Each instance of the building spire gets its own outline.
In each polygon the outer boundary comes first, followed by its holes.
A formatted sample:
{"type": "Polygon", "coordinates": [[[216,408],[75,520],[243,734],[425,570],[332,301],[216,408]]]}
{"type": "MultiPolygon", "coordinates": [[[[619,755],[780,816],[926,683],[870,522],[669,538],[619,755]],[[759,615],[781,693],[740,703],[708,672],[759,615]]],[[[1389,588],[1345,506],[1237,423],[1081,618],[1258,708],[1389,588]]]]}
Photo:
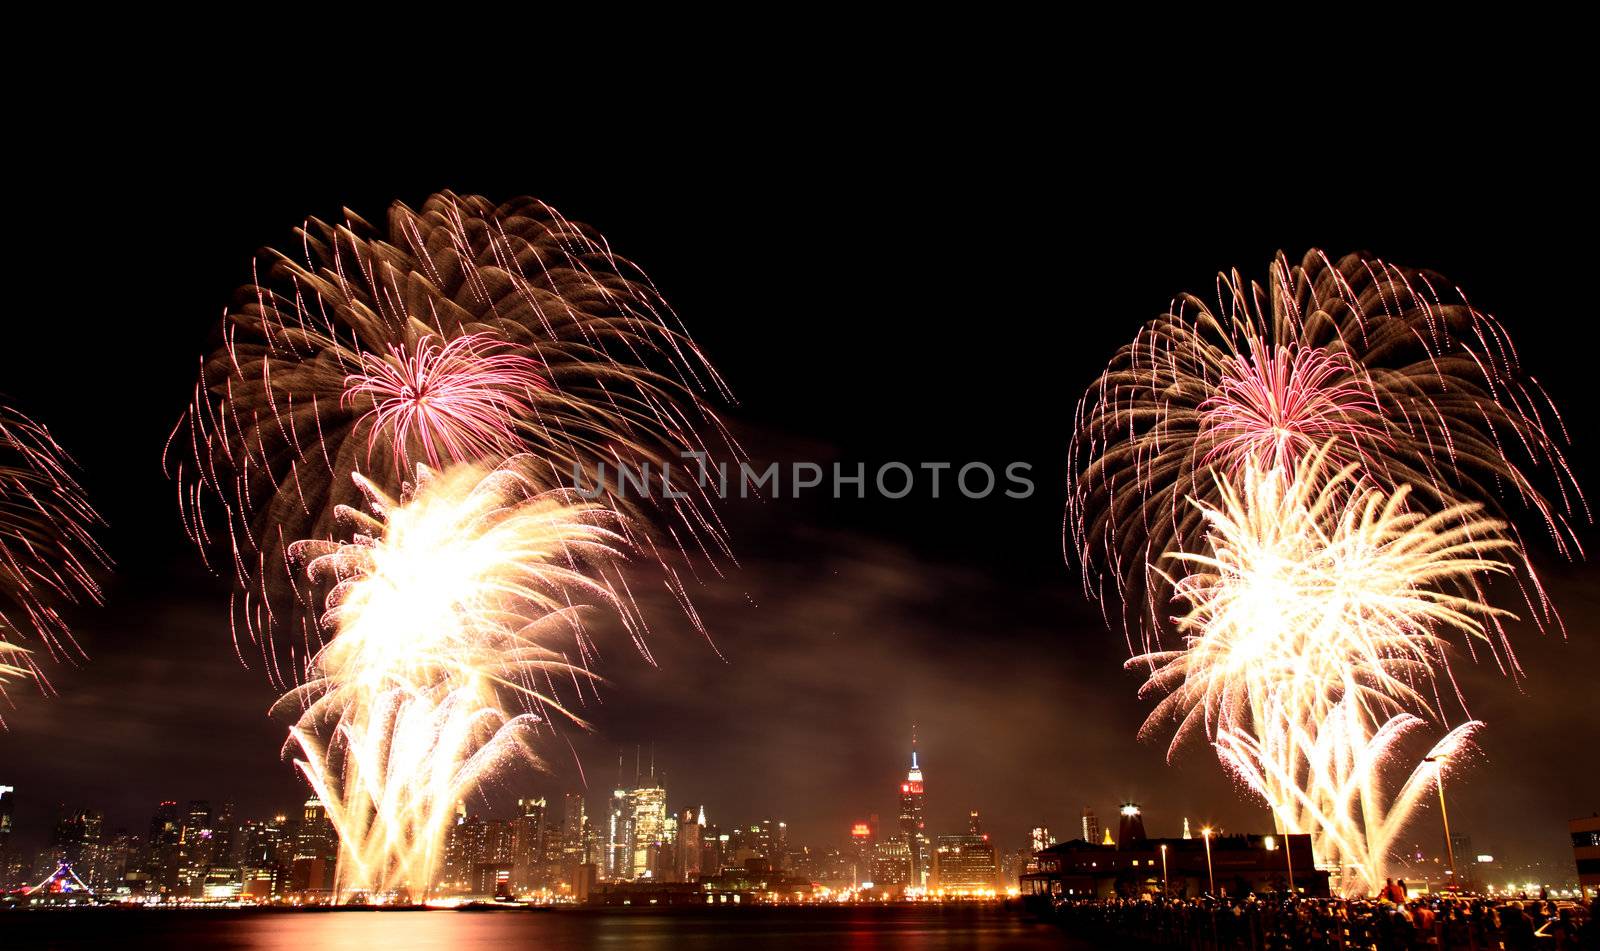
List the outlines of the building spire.
{"type": "Polygon", "coordinates": [[[912,769],[918,769],[917,742],[917,726],[913,722],[912,727],[911,741],[912,769]]]}

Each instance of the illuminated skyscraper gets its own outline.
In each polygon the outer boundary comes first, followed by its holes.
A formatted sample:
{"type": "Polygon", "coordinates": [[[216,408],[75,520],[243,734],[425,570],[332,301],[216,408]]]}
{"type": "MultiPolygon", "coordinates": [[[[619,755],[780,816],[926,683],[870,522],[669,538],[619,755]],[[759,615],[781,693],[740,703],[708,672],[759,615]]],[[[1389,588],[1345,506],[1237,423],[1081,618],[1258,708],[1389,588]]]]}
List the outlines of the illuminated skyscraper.
{"type": "Polygon", "coordinates": [[[926,887],[930,872],[929,863],[930,853],[924,815],[925,795],[923,775],[919,765],[915,736],[913,732],[911,767],[901,785],[901,809],[899,819],[901,835],[909,851],[910,863],[910,884],[915,887],[926,887]]]}
{"type": "Polygon", "coordinates": [[[146,840],[146,861],[145,874],[151,889],[158,892],[169,892],[175,886],[180,860],[180,842],[183,824],[176,801],[162,801],[159,805],[151,821],[149,833],[146,840]]]}
{"type": "Polygon", "coordinates": [[[543,797],[517,800],[518,814],[511,822],[511,851],[512,873],[510,879],[510,888],[514,894],[525,894],[548,885],[550,870],[545,861],[545,844],[547,836],[551,834],[547,803],[543,797]]]}
{"type": "Polygon", "coordinates": [[[49,844],[36,866],[36,874],[41,871],[45,875],[52,874],[61,863],[71,865],[82,878],[100,843],[103,820],[100,813],[92,810],[67,810],[63,808],[53,829],[49,844]]]}
{"type": "Polygon", "coordinates": [[[606,834],[604,873],[607,880],[614,881],[626,880],[631,877],[632,817],[629,807],[629,792],[619,786],[613,792],[609,806],[606,834]]]}
{"type": "Polygon", "coordinates": [[[142,844],[138,836],[125,829],[117,829],[101,835],[99,843],[92,851],[92,857],[86,858],[86,873],[80,876],[95,890],[109,895],[124,884],[126,872],[139,853],[142,844]]]}
{"type": "Polygon", "coordinates": [[[701,831],[704,824],[704,810],[703,805],[697,815],[694,810],[686,810],[679,819],[677,841],[677,855],[676,868],[680,880],[690,882],[697,880],[701,873],[702,850],[701,831]]]}
{"type": "Polygon", "coordinates": [[[996,890],[999,884],[1000,873],[997,854],[986,834],[970,834],[962,836],[941,835],[937,839],[937,846],[932,852],[936,886],[947,893],[964,894],[984,893],[996,890]]]}
{"type": "Polygon", "coordinates": [[[1082,841],[1096,845],[1101,839],[1101,831],[1099,822],[1093,809],[1085,806],[1082,812],[1082,841]]]}
{"type": "Polygon", "coordinates": [[[759,824],[751,826],[749,831],[755,853],[772,869],[781,869],[786,866],[787,852],[787,823],[769,818],[764,818],[759,824]]]}
{"type": "Polygon", "coordinates": [[[700,833],[702,845],[700,865],[703,875],[714,875],[720,873],[726,864],[725,855],[730,837],[727,833],[722,833],[719,827],[706,821],[703,806],[698,818],[701,826],[700,833]]]}
{"type": "Polygon", "coordinates": [[[179,893],[188,897],[201,897],[201,886],[207,870],[212,863],[214,849],[213,830],[213,814],[209,801],[194,800],[189,802],[179,830],[179,857],[176,888],[179,893]]]}
{"type": "Polygon", "coordinates": [[[563,796],[563,817],[559,839],[559,851],[558,883],[565,883],[570,891],[581,878],[581,868],[590,860],[586,854],[586,835],[588,831],[588,821],[583,793],[569,792],[563,796]]]}
{"type": "Polygon", "coordinates": [[[852,865],[851,885],[856,886],[873,881],[872,862],[876,847],[876,835],[871,821],[854,823],[851,832],[851,844],[850,857],[852,865]]]}
{"type": "Polygon", "coordinates": [[[911,870],[911,854],[903,835],[895,834],[876,844],[872,865],[872,880],[876,888],[892,888],[912,885],[911,870]]]}
{"type": "Polygon", "coordinates": [[[634,789],[628,793],[628,806],[631,817],[631,842],[628,868],[624,877],[630,880],[655,876],[660,851],[666,844],[666,790],[654,783],[653,776],[650,785],[634,789]]]}
{"type": "Polygon", "coordinates": [[[1057,843],[1048,827],[1042,825],[1031,829],[1029,836],[1029,844],[1033,852],[1037,852],[1057,843]]]}
{"type": "Polygon", "coordinates": [[[291,871],[291,889],[308,893],[325,893],[332,889],[339,841],[326,808],[319,799],[314,796],[305,801],[295,843],[291,871]]]}
{"type": "Polygon", "coordinates": [[[10,841],[14,818],[15,787],[0,785],[0,889],[20,887],[23,883],[21,863],[16,860],[10,841]]]}

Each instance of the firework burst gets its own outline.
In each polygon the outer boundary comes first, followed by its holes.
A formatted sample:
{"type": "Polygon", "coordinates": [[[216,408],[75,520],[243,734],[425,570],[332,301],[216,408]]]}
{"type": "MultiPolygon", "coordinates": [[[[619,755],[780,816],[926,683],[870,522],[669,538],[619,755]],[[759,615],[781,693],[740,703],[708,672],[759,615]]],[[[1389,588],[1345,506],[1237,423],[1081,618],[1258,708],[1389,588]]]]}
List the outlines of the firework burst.
{"type": "MultiPolygon", "coordinates": [[[[1382,879],[1389,848],[1419,802],[1431,775],[1422,769],[1394,795],[1384,784],[1388,766],[1403,755],[1399,740],[1423,725],[1418,715],[1444,719],[1438,681],[1449,679],[1446,631],[1477,641],[1490,638],[1489,620],[1505,613],[1482,601],[1478,579],[1510,570],[1503,557],[1516,549],[1502,522],[1481,516],[1478,506],[1459,505],[1428,516],[1412,509],[1406,488],[1389,493],[1354,480],[1357,462],[1325,475],[1329,451],[1325,446],[1305,457],[1292,472],[1248,462],[1237,481],[1218,475],[1218,504],[1196,503],[1208,527],[1209,554],[1173,554],[1192,569],[1174,587],[1190,610],[1177,621],[1184,649],[1135,657],[1128,666],[1150,668],[1143,695],[1163,697],[1145,724],[1146,736],[1177,722],[1171,751],[1187,736],[1202,731],[1227,765],[1265,799],[1286,831],[1311,834],[1318,858],[1345,871],[1344,889],[1354,893],[1382,879]]],[[[1477,726],[1454,730],[1451,746],[1463,746],[1477,726]]]]}
{"type": "Polygon", "coordinates": [[[59,660],[85,656],[60,612],[65,605],[102,602],[102,593],[94,575],[110,566],[109,558],[93,537],[93,530],[104,523],[87,501],[75,477],[73,461],[42,426],[9,407],[0,405],[0,680],[29,676],[48,689],[40,663],[41,656],[59,660]],[[38,648],[26,647],[25,642],[37,643],[38,648]]]}
{"type": "MultiPolygon", "coordinates": [[[[1235,477],[1247,464],[1292,469],[1315,448],[1326,445],[1335,464],[1359,463],[1361,477],[1390,492],[1409,485],[1421,504],[1438,511],[1464,503],[1484,503],[1504,517],[1519,507],[1534,511],[1563,555],[1582,554],[1571,521],[1589,514],[1561,451],[1565,441],[1559,417],[1538,382],[1521,371],[1511,339],[1494,319],[1474,309],[1435,275],[1352,254],[1334,263],[1314,250],[1295,267],[1281,256],[1272,264],[1267,285],[1245,284],[1238,274],[1219,276],[1216,305],[1185,294],[1171,312],[1143,327],[1133,342],[1121,349],[1081,402],[1076,415],[1066,535],[1088,593],[1108,604],[1119,604],[1133,654],[1158,650],[1165,622],[1162,607],[1182,574],[1154,568],[1166,552],[1200,550],[1207,527],[1203,511],[1185,500],[1217,501],[1216,471],[1235,477]]],[[[1542,624],[1557,620],[1524,556],[1515,556],[1530,616],[1542,624]]],[[[1515,670],[1510,644],[1501,636],[1492,643],[1497,660],[1515,670]]]]}
{"type": "Polygon", "coordinates": [[[577,720],[556,698],[558,681],[581,691],[589,673],[570,661],[588,606],[631,613],[604,572],[628,547],[614,512],[538,487],[532,460],[524,455],[494,469],[464,463],[438,473],[420,468],[415,486],[399,501],[357,476],[373,514],[340,508],[353,540],[297,542],[291,554],[326,596],[324,624],[332,636],[312,660],[307,682],[281,699],[279,707],[300,711],[289,745],[339,833],[338,892],[344,901],[356,894],[402,893],[419,901],[430,887],[453,808],[486,777],[517,758],[532,759],[531,732],[554,715],[577,720]]]}
{"type": "Polygon", "coordinates": [[[369,407],[355,425],[367,430],[368,457],[364,468],[372,469],[371,450],[387,444],[393,453],[389,471],[409,472],[417,461],[437,468],[453,462],[513,456],[522,442],[518,423],[534,417],[534,393],[547,389],[536,362],[484,334],[470,334],[441,343],[437,338],[423,337],[412,352],[398,346],[382,357],[363,353],[361,371],[346,377],[342,403],[369,407]]]}
{"type": "MultiPolygon", "coordinates": [[[[254,279],[225,315],[216,350],[204,361],[193,403],[168,442],[167,470],[176,479],[186,531],[209,559],[228,564],[236,577],[235,638],[242,660],[258,655],[275,685],[295,683],[320,645],[317,598],[293,572],[288,547],[298,540],[335,537],[337,507],[362,504],[352,474],[395,496],[415,464],[496,463],[515,451],[534,453],[551,484],[569,484],[579,472],[591,483],[596,466],[677,463],[683,453],[739,454],[706,398],[727,396],[726,387],[643,272],[611,251],[602,238],[532,198],[494,205],[479,197],[442,193],[415,209],[394,204],[384,233],[349,213],[342,223],[306,222],[295,254],[265,251],[254,279]]],[[[662,564],[672,594],[687,605],[687,592],[675,564],[719,564],[731,556],[705,488],[691,485],[618,507],[653,505],[652,532],[632,539],[662,564]]]]}

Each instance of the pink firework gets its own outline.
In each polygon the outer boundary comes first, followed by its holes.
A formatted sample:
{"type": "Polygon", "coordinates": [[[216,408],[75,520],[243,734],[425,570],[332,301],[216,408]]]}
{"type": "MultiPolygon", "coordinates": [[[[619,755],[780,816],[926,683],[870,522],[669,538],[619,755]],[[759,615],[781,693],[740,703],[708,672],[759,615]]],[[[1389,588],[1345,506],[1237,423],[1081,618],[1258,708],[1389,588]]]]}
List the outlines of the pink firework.
{"type": "MultiPolygon", "coordinates": [[[[1246,464],[1290,469],[1313,448],[1325,445],[1340,466],[1355,463],[1370,484],[1390,492],[1409,485],[1417,503],[1435,511],[1475,502],[1509,523],[1521,549],[1516,513],[1524,509],[1563,557],[1582,557],[1577,525],[1590,521],[1589,508],[1563,453],[1568,439],[1558,411],[1536,379],[1524,370],[1505,327],[1473,306],[1441,276],[1357,254],[1333,260],[1314,250],[1295,263],[1279,254],[1264,283],[1246,282],[1236,271],[1218,276],[1214,301],[1183,293],[1166,314],[1148,322],[1118,352],[1078,405],[1072,441],[1065,549],[1079,567],[1085,592],[1120,611],[1132,653],[1154,652],[1172,626],[1166,616],[1175,581],[1154,567],[1165,553],[1203,551],[1208,530],[1196,502],[1215,505],[1217,476],[1237,475],[1246,464]]],[[[1530,620],[1560,624],[1523,550],[1513,559],[1530,620]]],[[[1514,668],[1508,644],[1498,653],[1514,668]]]]}
{"type": "MultiPolygon", "coordinates": [[[[203,360],[191,407],[173,430],[164,463],[177,484],[183,527],[212,567],[234,574],[233,634],[242,661],[255,654],[275,685],[297,683],[325,638],[317,622],[322,598],[292,568],[291,544],[337,536],[339,506],[365,507],[355,475],[394,497],[402,494],[418,465],[497,464],[513,453],[529,453],[550,485],[596,484],[602,465],[613,487],[618,469],[661,471],[694,455],[714,460],[741,455],[712,402],[731,397],[725,385],[646,274],[591,230],[532,197],[500,203],[446,192],[432,196],[417,210],[396,202],[384,227],[347,213],[340,221],[307,220],[290,249],[265,251],[224,315],[210,354],[203,360]]],[[[630,515],[636,542],[662,566],[671,593],[693,616],[681,567],[716,569],[732,556],[712,498],[703,485],[606,502],[630,515]]]]}
{"type": "Polygon", "coordinates": [[[1344,456],[1360,454],[1367,445],[1389,442],[1378,420],[1379,406],[1368,380],[1343,351],[1287,346],[1272,346],[1258,336],[1250,340],[1248,354],[1233,354],[1216,385],[1215,393],[1200,404],[1201,426],[1208,449],[1202,461],[1239,473],[1248,462],[1292,469],[1309,453],[1330,442],[1338,450],[1336,461],[1351,461],[1344,456]]]}
{"type": "Polygon", "coordinates": [[[362,372],[346,376],[343,401],[348,405],[370,405],[358,424],[368,426],[368,458],[379,445],[390,446],[396,471],[409,471],[418,460],[437,467],[448,463],[511,455],[520,446],[519,422],[532,417],[536,393],[549,389],[535,361],[486,334],[469,334],[441,343],[437,337],[424,337],[413,347],[395,346],[386,357],[361,353],[362,372]],[[413,459],[413,446],[420,450],[420,459],[413,459]]]}
{"type": "Polygon", "coordinates": [[[66,658],[84,656],[60,611],[65,605],[102,602],[102,592],[95,575],[112,564],[93,536],[93,530],[103,523],[73,475],[74,463],[43,426],[17,411],[0,404],[0,682],[11,676],[29,676],[48,689],[40,664],[41,657],[66,658]]]}

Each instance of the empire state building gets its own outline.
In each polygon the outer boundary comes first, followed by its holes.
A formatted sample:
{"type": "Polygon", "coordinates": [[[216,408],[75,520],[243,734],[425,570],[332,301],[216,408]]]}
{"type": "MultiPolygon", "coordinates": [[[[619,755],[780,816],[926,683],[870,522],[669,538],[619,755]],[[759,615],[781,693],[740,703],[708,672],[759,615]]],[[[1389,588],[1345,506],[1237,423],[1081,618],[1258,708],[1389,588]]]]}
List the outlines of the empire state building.
{"type": "Polygon", "coordinates": [[[925,796],[923,776],[918,761],[914,733],[913,736],[911,766],[901,786],[901,809],[899,818],[900,830],[910,852],[911,876],[911,885],[923,888],[927,886],[930,872],[929,865],[930,854],[929,841],[926,835],[924,814],[925,796]]]}

